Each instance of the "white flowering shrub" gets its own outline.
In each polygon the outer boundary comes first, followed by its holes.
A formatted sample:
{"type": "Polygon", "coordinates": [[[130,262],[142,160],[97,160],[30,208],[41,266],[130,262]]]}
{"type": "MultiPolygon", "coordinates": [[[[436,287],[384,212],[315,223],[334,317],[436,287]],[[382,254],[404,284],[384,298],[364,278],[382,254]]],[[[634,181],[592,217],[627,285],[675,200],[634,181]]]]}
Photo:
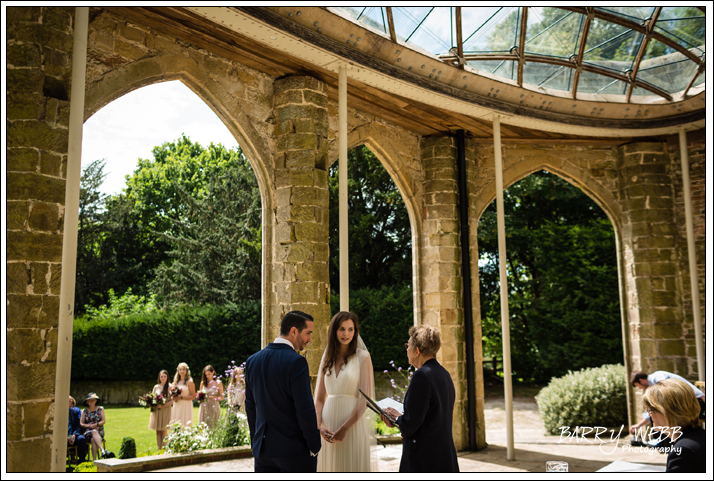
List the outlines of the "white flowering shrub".
{"type": "Polygon", "coordinates": [[[547,386],[541,390],[535,398],[546,430],[552,434],[561,434],[560,427],[568,427],[571,432],[577,427],[617,427],[627,423],[627,412],[626,389],[627,378],[623,364],[606,365],[596,368],[588,368],[575,372],[570,372],[561,378],[553,378],[547,386]]]}
{"type": "Polygon", "coordinates": [[[207,424],[202,422],[192,426],[190,425],[184,428],[180,421],[177,421],[168,425],[169,433],[167,439],[166,452],[172,454],[183,453],[212,448],[213,446],[211,441],[207,424]]]}

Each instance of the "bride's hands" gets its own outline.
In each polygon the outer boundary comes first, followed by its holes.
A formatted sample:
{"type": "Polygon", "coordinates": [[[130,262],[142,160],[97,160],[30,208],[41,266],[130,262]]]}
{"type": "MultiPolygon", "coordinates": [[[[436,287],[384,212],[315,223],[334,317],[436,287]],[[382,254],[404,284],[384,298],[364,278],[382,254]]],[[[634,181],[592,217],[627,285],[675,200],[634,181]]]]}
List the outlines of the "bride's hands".
{"type": "Polygon", "coordinates": [[[332,438],[334,443],[335,442],[342,442],[345,437],[347,430],[342,427],[340,427],[334,434],[332,438]]]}
{"type": "Polygon", "coordinates": [[[333,443],[333,439],[334,433],[333,433],[325,428],[320,426],[319,430],[321,435],[326,442],[333,443]]]}

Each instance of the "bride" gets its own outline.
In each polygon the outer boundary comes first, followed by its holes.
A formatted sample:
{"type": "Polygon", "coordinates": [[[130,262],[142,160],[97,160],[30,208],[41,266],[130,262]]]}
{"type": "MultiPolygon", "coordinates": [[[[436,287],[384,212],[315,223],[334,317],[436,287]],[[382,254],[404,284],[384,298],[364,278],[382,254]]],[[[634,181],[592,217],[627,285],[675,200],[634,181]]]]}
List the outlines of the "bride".
{"type": "Polygon", "coordinates": [[[336,314],[332,319],[328,329],[327,345],[319,368],[317,386],[315,392],[315,404],[318,426],[322,439],[322,447],[318,455],[317,472],[365,472],[376,471],[376,460],[372,455],[372,445],[376,442],[374,417],[367,411],[365,399],[359,394],[359,389],[369,396],[374,398],[374,385],[373,368],[370,356],[359,334],[359,322],[355,313],[342,311],[336,314]]]}

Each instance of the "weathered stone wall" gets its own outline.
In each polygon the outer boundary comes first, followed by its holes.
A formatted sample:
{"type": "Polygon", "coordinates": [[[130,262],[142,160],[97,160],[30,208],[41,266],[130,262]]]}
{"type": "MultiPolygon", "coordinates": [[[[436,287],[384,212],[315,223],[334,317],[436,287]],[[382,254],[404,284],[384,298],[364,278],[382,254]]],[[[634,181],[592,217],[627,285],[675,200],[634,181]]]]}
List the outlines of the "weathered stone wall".
{"type": "Polygon", "coordinates": [[[300,310],[311,314],[315,321],[313,342],[307,346],[307,357],[313,376],[317,373],[321,357],[321,338],[325,333],[330,320],[329,251],[329,235],[328,144],[327,88],[325,84],[311,77],[294,76],[277,80],[274,85],[275,129],[276,143],[275,166],[275,209],[274,244],[262,247],[272,252],[273,281],[269,299],[263,299],[270,304],[273,313],[268,320],[264,342],[272,341],[279,333],[279,323],[285,313],[292,310],[300,310]]]}
{"type": "Polygon", "coordinates": [[[670,160],[665,144],[652,142],[625,145],[619,149],[620,199],[623,211],[622,222],[622,244],[626,270],[628,325],[630,336],[630,345],[633,370],[641,369],[650,372],[662,370],[684,374],[687,367],[682,330],[683,312],[681,302],[681,282],[675,240],[677,229],[673,221],[674,215],[673,188],[669,174],[670,160]]]}
{"type": "Polygon", "coordinates": [[[8,471],[49,471],[53,422],[59,304],[69,113],[70,70],[73,41],[73,8],[23,7],[8,7],[7,12],[7,194],[7,330],[6,347],[7,400],[6,409],[7,431],[6,451],[8,471]]]}
{"type": "MultiPolygon", "coordinates": [[[[687,369],[679,374],[691,380],[698,379],[698,372],[693,315],[691,285],[682,180],[681,156],[678,141],[668,145],[668,149],[671,160],[671,177],[674,188],[674,209],[677,234],[675,239],[682,285],[682,302],[684,313],[682,328],[682,334],[684,338],[687,369]]],[[[689,143],[688,148],[695,244],[699,281],[699,289],[702,323],[702,334],[706,343],[706,213],[706,144],[701,141],[689,143]]]]}
{"type": "Polygon", "coordinates": [[[462,273],[461,266],[458,184],[456,140],[452,137],[422,138],[421,145],[421,158],[425,176],[424,190],[423,231],[419,237],[422,255],[420,259],[422,284],[421,292],[423,311],[422,323],[440,329],[442,345],[436,359],[452,374],[456,393],[456,403],[454,408],[453,429],[454,441],[458,450],[468,446],[468,408],[465,358],[462,273]]]}
{"type": "MultiPolygon", "coordinates": [[[[210,106],[238,140],[253,167],[263,198],[263,343],[275,337],[282,314],[292,309],[306,310],[316,318],[316,332],[306,356],[315,375],[329,315],[327,166],[336,156],[336,104],[327,100],[326,86],[312,77],[274,78],[98,8],[90,8],[90,18],[85,118],[128,91],[161,81],[180,79],[210,106]]],[[[73,8],[12,7],[7,10],[7,406],[7,465],[9,472],[26,469],[49,470],[53,411],[66,166],[73,8]]],[[[656,143],[638,143],[619,148],[555,143],[547,145],[507,144],[503,146],[504,184],[508,186],[540,168],[556,173],[585,191],[608,213],[617,235],[624,303],[626,342],[633,367],[671,370],[691,378],[696,371],[678,150],[656,143]]],[[[438,359],[452,374],[457,392],[453,434],[458,449],[468,445],[465,358],[455,142],[450,137],[421,139],[418,135],[358,110],[349,109],[349,147],[364,143],[378,156],[402,193],[412,223],[415,321],[440,327],[443,345],[438,359]]],[[[477,224],[482,212],[495,197],[493,144],[468,140],[467,167],[476,371],[478,443],[484,445],[482,365],[479,302],[477,224]]],[[[705,300],[705,144],[691,143],[690,152],[702,306],[705,300]]]]}

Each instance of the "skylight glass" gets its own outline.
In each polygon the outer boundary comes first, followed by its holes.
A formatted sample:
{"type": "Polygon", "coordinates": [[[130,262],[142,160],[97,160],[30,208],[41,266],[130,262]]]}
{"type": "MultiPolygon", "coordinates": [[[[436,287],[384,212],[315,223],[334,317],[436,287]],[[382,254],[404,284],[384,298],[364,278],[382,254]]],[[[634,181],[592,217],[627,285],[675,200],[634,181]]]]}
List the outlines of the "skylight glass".
{"type": "Polygon", "coordinates": [[[588,7],[440,7],[418,6],[414,7],[328,7],[333,11],[389,37],[387,20],[389,10],[393,16],[397,42],[415,47],[456,66],[455,48],[459,46],[456,22],[458,9],[461,17],[461,44],[466,67],[517,82],[525,88],[536,89],[541,88],[572,93],[577,85],[577,94],[623,95],[623,102],[631,96],[647,102],[665,99],[673,101],[689,88],[704,85],[705,73],[696,74],[705,54],[706,17],[699,8],[683,6],[659,7],[646,6],[588,7]],[[524,35],[520,32],[524,17],[527,19],[524,35]],[[581,75],[574,75],[580,66],[581,75]]]}

